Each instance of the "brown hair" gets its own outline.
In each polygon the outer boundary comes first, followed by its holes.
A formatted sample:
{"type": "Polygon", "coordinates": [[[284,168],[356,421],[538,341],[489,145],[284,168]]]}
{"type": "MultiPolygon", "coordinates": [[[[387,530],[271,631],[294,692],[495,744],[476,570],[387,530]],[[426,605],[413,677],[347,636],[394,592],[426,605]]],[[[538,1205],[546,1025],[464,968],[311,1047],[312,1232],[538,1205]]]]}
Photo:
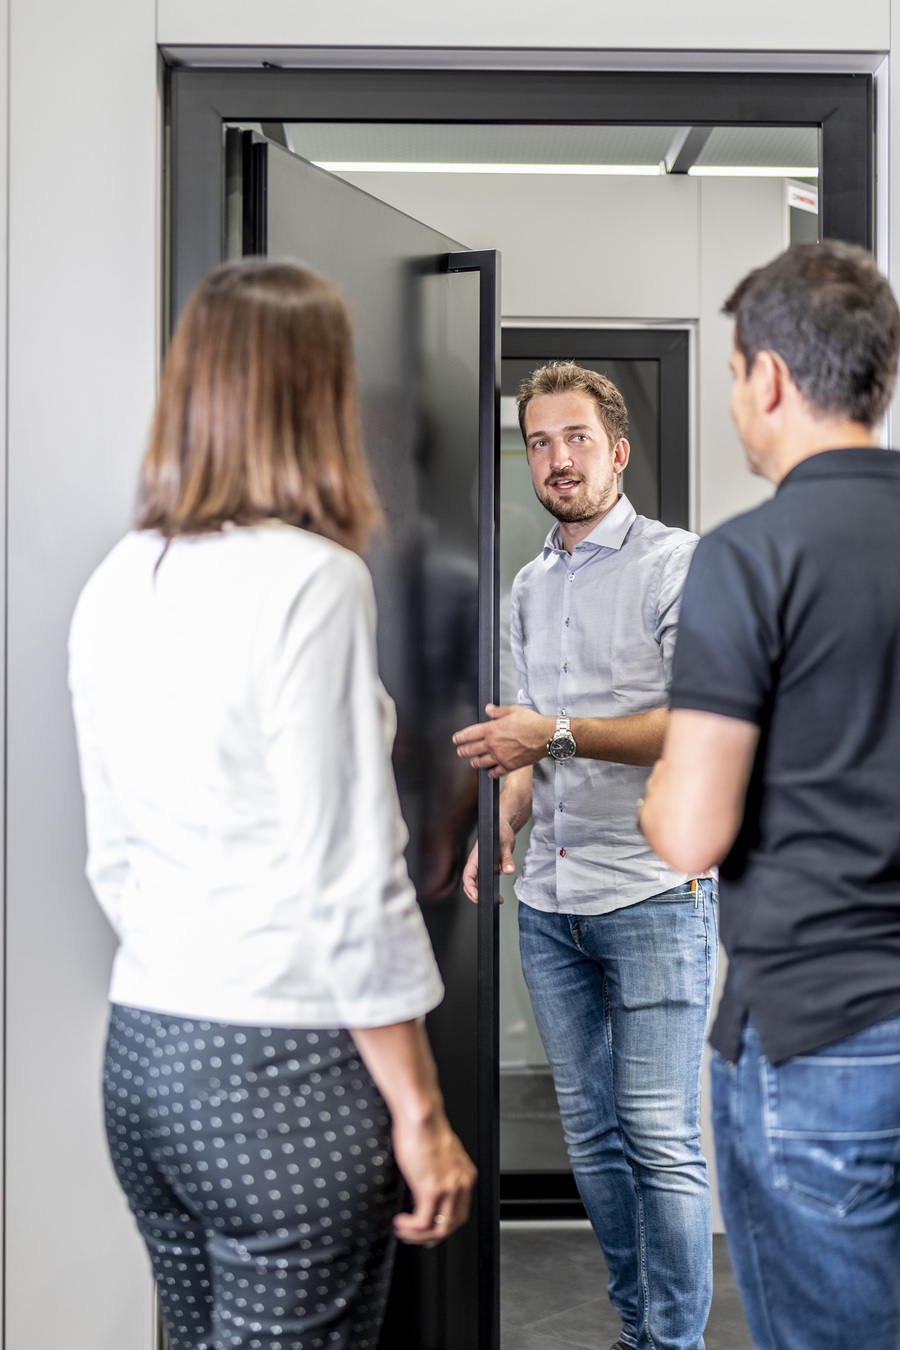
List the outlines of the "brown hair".
{"type": "Polygon", "coordinates": [[[185,306],[168,355],[140,483],[137,529],[155,529],[167,537],[216,531],[229,521],[245,525],[275,517],[359,550],[381,517],[359,435],[349,315],[337,289],[311,271],[294,263],[249,259],[219,266],[200,283],[185,306]]]}
{"type": "Polygon", "coordinates": [[[594,400],[599,420],[612,447],[628,434],[628,416],[624,401],[618,388],[604,375],[582,367],[571,361],[553,361],[533,371],[521,384],[516,395],[519,425],[524,439],[525,435],[525,412],[531,400],[538,395],[576,392],[586,394],[594,400]]]}

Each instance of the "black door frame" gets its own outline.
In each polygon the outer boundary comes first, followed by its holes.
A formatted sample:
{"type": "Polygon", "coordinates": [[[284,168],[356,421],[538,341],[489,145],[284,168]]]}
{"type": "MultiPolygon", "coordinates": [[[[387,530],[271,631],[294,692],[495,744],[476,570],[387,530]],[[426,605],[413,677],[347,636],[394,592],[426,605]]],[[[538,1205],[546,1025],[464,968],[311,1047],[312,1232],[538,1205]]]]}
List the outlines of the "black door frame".
{"type": "Polygon", "coordinates": [[[171,123],[170,199],[171,205],[171,311],[176,316],[196,281],[221,260],[224,180],[221,148],[223,124],[228,121],[331,121],[615,124],[693,126],[813,126],[819,130],[820,237],[837,238],[872,249],[874,240],[874,82],[869,74],[590,72],[365,70],[178,70],[168,71],[168,100],[171,123]]]}
{"type": "MultiPolygon", "coordinates": [[[[840,238],[872,250],[874,221],[874,83],[870,74],[752,73],[565,72],[334,69],[231,70],[168,70],[166,94],[171,149],[167,169],[168,233],[167,330],[198,280],[224,257],[224,172],[223,129],[226,122],[344,121],[727,126],[814,126],[819,132],[820,237],[840,238]]],[[[496,1014],[479,1029],[479,1081],[485,1087],[497,1076],[496,1014]]],[[[479,984],[489,1003],[496,998],[496,944],[479,951],[479,984]]],[[[492,1350],[497,1343],[496,1291],[492,1290],[494,1310],[482,1309],[480,1350],[492,1350]]],[[[496,1269],[496,1241],[485,1254],[491,1277],[496,1269]]],[[[496,1197],[498,1176],[481,1179],[496,1197]]],[[[494,521],[483,522],[493,545],[494,521]]]]}

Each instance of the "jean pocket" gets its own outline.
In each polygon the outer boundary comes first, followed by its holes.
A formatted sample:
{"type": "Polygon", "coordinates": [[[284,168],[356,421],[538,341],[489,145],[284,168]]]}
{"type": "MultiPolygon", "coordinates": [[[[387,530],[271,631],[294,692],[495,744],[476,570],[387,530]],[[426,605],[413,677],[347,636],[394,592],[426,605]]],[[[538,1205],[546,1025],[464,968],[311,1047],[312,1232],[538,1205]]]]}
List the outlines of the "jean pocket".
{"type": "Polygon", "coordinates": [[[894,1187],[900,1158],[900,1055],[855,1056],[851,1054],[822,1053],[797,1057],[775,1067],[760,1059],[765,1117],[765,1132],[776,1188],[840,1218],[864,1203],[875,1203],[894,1187]]]}

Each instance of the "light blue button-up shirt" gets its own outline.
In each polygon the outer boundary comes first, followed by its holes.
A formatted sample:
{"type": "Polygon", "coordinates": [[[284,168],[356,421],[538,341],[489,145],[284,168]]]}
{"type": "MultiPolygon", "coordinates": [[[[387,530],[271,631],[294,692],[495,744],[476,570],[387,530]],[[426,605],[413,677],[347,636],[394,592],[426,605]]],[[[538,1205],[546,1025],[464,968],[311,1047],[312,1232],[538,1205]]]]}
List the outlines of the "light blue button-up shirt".
{"type": "MultiPolygon", "coordinates": [[[[619,718],[649,711],[667,704],[681,593],[697,536],[637,515],[625,495],[570,555],[563,549],[557,525],[548,536],[541,554],[518,573],[513,586],[511,610],[511,651],[521,682],[518,702],[546,716],[619,718]]],[[[598,915],[632,904],[683,883],[687,876],[672,869],[651,851],[637,827],[638,806],[650,769],[576,757],[559,763],[547,756],[533,766],[534,827],[516,893],[521,901],[543,911],[598,915]]]]}

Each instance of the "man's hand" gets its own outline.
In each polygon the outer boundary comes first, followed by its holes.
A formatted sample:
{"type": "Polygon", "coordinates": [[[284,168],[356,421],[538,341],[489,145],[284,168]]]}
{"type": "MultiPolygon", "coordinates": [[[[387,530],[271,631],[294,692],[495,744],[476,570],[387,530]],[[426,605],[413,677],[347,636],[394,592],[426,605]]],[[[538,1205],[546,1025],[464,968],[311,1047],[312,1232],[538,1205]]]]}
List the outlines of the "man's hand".
{"type": "MultiPolygon", "coordinates": [[[[513,850],[515,842],[515,833],[511,826],[501,815],[499,826],[499,835],[500,849],[498,870],[507,875],[515,872],[513,850]]],[[[463,872],[463,887],[465,895],[473,902],[478,904],[478,846],[477,841],[469,856],[463,872]]],[[[504,903],[501,896],[500,903],[504,903]]]]}
{"type": "Polygon", "coordinates": [[[474,768],[487,769],[491,778],[498,778],[510,772],[533,764],[547,755],[547,746],[555,732],[556,720],[517,705],[499,707],[489,703],[485,708],[490,721],[463,728],[453,736],[458,755],[469,759],[474,768]]]}

